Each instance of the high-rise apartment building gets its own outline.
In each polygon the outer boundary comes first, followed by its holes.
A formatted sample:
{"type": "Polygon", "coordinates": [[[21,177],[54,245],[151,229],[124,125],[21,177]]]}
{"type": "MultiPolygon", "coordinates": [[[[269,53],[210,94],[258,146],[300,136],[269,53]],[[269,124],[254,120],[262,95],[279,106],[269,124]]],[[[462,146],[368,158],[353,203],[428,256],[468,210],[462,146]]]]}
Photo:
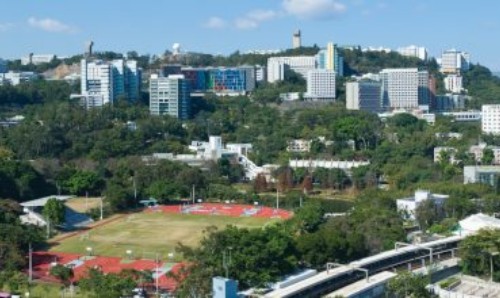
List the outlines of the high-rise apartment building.
{"type": "Polygon", "coordinates": [[[336,74],[334,70],[326,70],[318,69],[309,71],[307,75],[307,92],[304,97],[308,100],[317,101],[333,101],[336,96],[336,82],[335,80],[336,74]]]}
{"type": "Polygon", "coordinates": [[[448,91],[454,93],[461,93],[463,89],[463,77],[457,74],[450,74],[444,78],[444,82],[445,88],[448,91]]]}
{"type": "Polygon", "coordinates": [[[372,112],[378,112],[382,111],[381,86],[381,82],[377,81],[369,80],[364,79],[359,81],[346,83],[346,108],[349,110],[362,110],[372,112]]]}
{"type": "Polygon", "coordinates": [[[383,106],[392,109],[415,109],[419,107],[419,105],[429,105],[430,98],[429,85],[429,75],[427,71],[420,71],[416,68],[397,68],[393,69],[385,69],[380,72],[380,76],[382,85],[382,100],[383,106]]]}
{"type": "Polygon", "coordinates": [[[289,69],[294,71],[306,78],[308,71],[316,69],[316,58],[313,56],[295,56],[291,57],[272,57],[268,58],[267,69],[267,81],[271,83],[284,80],[285,76],[285,72],[289,69]]]}
{"type": "Polygon", "coordinates": [[[315,57],[316,59],[316,64],[318,69],[334,70],[338,76],[343,76],[344,69],[343,68],[343,57],[339,53],[337,46],[330,41],[325,49],[321,49],[315,57]]]}
{"type": "Polygon", "coordinates": [[[412,45],[405,47],[401,47],[397,49],[397,52],[401,55],[409,57],[414,57],[418,58],[422,60],[427,60],[427,49],[424,47],[420,47],[413,45],[412,45]]]}
{"type": "Polygon", "coordinates": [[[441,56],[440,62],[441,68],[441,72],[454,74],[469,70],[470,64],[470,54],[466,52],[458,51],[456,49],[452,49],[443,52],[441,56]]]}
{"type": "Polygon", "coordinates": [[[89,62],[85,59],[81,59],[81,92],[83,96],[89,96],[93,98],[100,98],[100,100],[96,100],[94,107],[101,106],[107,104],[112,104],[115,98],[113,92],[114,91],[113,84],[113,69],[112,65],[103,61],[97,61],[89,62]]]}
{"type": "Polygon", "coordinates": [[[118,98],[122,97],[132,101],[139,100],[141,77],[141,70],[137,66],[137,62],[133,60],[118,59],[108,62],[99,60],[91,61],[82,58],[81,63],[81,95],[86,96],[91,96],[92,98],[102,97],[102,105],[110,103],[111,104],[118,98]]]}
{"type": "Polygon", "coordinates": [[[500,135],[500,104],[491,104],[487,105],[482,105],[482,132],[488,134],[500,135]]]}
{"type": "Polygon", "coordinates": [[[190,95],[189,84],[183,75],[171,75],[167,77],[160,77],[154,73],[150,78],[150,113],[153,115],[169,115],[181,119],[188,119],[190,111],[190,95]]]}

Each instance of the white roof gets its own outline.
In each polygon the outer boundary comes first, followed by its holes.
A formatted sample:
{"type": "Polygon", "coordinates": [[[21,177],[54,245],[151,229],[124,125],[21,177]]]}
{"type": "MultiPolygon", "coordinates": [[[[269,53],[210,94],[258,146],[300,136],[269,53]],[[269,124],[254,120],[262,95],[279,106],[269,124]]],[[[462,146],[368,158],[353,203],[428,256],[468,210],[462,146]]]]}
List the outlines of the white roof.
{"type": "Polygon", "coordinates": [[[474,233],[482,229],[500,229],[500,219],[489,216],[482,213],[478,213],[470,216],[466,218],[459,222],[460,226],[462,230],[462,233],[467,234],[474,233]]]}
{"type": "Polygon", "coordinates": [[[67,196],[61,195],[62,196],[57,195],[54,195],[50,196],[44,197],[37,199],[21,203],[20,205],[24,207],[42,207],[46,204],[49,199],[54,198],[60,201],[65,201],[73,197],[74,196],[65,195],[67,196]]]}
{"type": "Polygon", "coordinates": [[[355,295],[362,293],[367,290],[373,288],[377,286],[385,283],[398,274],[388,271],[384,271],[369,277],[368,281],[364,278],[357,282],[351,284],[345,287],[335,291],[325,296],[326,297],[352,297],[355,295]]]}

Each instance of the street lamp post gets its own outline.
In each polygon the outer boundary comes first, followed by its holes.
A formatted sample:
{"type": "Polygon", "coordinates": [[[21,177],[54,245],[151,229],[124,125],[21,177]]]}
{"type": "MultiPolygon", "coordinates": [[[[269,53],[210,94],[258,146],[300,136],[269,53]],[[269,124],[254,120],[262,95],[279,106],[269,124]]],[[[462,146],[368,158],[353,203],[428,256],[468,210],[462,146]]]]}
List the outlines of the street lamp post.
{"type": "Polygon", "coordinates": [[[155,278],[156,294],[157,298],[159,295],[159,279],[160,275],[159,268],[159,256],[157,252],[156,257],[156,274],[155,278]]]}
{"type": "Polygon", "coordinates": [[[102,222],[103,218],[103,201],[104,197],[102,196],[101,195],[100,204],[100,219],[102,222]]]}
{"type": "Polygon", "coordinates": [[[90,247],[86,247],[86,251],[87,251],[89,257],[93,255],[92,254],[93,248],[89,246],[90,247]]]}
{"type": "Polygon", "coordinates": [[[494,271],[493,262],[493,256],[495,256],[499,255],[499,252],[488,252],[490,257],[490,281],[492,284],[493,280],[493,275],[494,271]]]}
{"type": "Polygon", "coordinates": [[[231,257],[232,247],[228,247],[223,253],[223,268],[225,269],[226,277],[227,278],[229,278],[229,267],[231,264],[231,257]]]}

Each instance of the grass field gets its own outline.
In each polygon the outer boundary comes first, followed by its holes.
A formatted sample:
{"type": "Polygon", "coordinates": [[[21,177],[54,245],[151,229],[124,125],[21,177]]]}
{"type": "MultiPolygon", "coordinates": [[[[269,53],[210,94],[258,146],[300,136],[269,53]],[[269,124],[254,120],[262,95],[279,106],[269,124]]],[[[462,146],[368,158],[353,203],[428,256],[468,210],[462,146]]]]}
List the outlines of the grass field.
{"type": "MultiPolygon", "coordinates": [[[[79,235],[62,240],[54,245],[50,250],[58,252],[68,252],[86,254],[86,247],[92,247],[93,253],[97,255],[107,256],[126,257],[126,250],[132,250],[134,257],[143,258],[153,258],[158,252],[163,260],[167,259],[168,254],[174,251],[178,242],[191,246],[196,246],[202,237],[204,229],[210,226],[215,226],[222,229],[229,225],[234,225],[239,227],[258,228],[268,223],[278,221],[272,219],[248,217],[235,217],[153,213],[137,213],[132,215],[128,215],[110,223],[89,230],[88,239],[79,235]]],[[[182,260],[182,256],[175,256],[176,261],[182,260]]]]}

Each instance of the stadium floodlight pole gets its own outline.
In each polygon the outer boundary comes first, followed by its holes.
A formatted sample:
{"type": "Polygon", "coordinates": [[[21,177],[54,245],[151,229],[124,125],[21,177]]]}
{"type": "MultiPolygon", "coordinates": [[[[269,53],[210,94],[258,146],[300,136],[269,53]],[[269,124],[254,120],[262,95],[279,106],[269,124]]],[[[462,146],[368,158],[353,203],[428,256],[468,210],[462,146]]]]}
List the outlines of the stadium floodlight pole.
{"type": "Polygon", "coordinates": [[[156,295],[158,298],[159,294],[159,257],[157,252],[156,255],[156,276],[155,280],[156,290],[156,295]]]}
{"type": "Polygon", "coordinates": [[[192,196],[193,206],[195,203],[195,186],[193,183],[192,188],[192,196]]]}
{"type": "Polygon", "coordinates": [[[276,210],[280,209],[279,208],[279,191],[277,187],[276,189],[276,210]]]}
{"type": "Polygon", "coordinates": [[[86,194],[85,201],[85,212],[89,211],[88,210],[88,191],[86,191],[85,194],[86,194]]]}

